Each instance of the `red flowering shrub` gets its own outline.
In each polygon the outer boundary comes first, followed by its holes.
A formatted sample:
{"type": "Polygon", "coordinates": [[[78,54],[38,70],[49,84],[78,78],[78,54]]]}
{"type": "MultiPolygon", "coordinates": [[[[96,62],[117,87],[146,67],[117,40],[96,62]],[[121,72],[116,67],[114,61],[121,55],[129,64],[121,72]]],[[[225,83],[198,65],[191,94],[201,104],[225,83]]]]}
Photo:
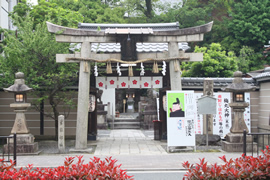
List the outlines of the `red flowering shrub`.
{"type": "Polygon", "coordinates": [[[242,157],[231,160],[233,159],[227,160],[225,156],[219,157],[226,163],[223,165],[219,165],[215,164],[207,167],[207,163],[204,158],[200,159],[200,163],[197,163],[195,166],[187,161],[182,164],[188,171],[183,179],[193,180],[197,180],[199,179],[203,180],[210,179],[214,180],[241,179],[270,179],[270,150],[268,145],[265,150],[262,150],[263,153],[264,154],[258,157],[246,156],[242,155],[242,157]]]}
{"type": "Polygon", "coordinates": [[[29,165],[25,168],[20,168],[19,170],[15,169],[13,164],[9,165],[5,164],[0,158],[0,180],[12,180],[16,179],[23,180],[35,179],[46,180],[57,180],[61,179],[70,180],[89,180],[87,179],[96,180],[94,179],[100,180],[104,180],[108,179],[113,180],[121,180],[132,179],[132,176],[128,176],[126,171],[119,168],[122,165],[116,165],[117,160],[112,159],[112,157],[106,158],[102,161],[100,158],[94,157],[88,164],[84,164],[82,158],[84,156],[76,156],[78,160],[75,164],[73,164],[75,157],[69,157],[65,159],[64,166],[60,166],[56,168],[39,168],[33,169],[33,165],[29,165]]]}

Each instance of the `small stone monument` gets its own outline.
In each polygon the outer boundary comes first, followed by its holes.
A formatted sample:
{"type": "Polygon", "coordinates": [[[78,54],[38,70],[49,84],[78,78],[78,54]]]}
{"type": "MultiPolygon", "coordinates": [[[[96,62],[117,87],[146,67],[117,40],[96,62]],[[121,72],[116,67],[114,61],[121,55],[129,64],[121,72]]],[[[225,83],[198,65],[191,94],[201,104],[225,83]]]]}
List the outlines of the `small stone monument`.
{"type": "MultiPolygon", "coordinates": [[[[245,123],[244,118],[244,114],[245,108],[249,106],[249,103],[245,102],[244,98],[245,92],[252,91],[254,91],[256,87],[251,86],[248,84],[243,82],[242,76],[242,72],[238,71],[237,71],[235,72],[234,73],[234,78],[233,83],[222,89],[224,91],[233,93],[233,102],[229,104],[233,111],[234,115],[232,119],[232,126],[229,133],[226,136],[226,141],[222,141],[222,150],[229,152],[242,152],[243,150],[243,134],[244,128],[248,133],[248,129],[245,123]]],[[[251,136],[247,136],[247,151],[251,151],[252,149],[251,136]]],[[[254,151],[256,151],[256,146],[254,146],[254,151]]]]}
{"type": "MultiPolygon", "coordinates": [[[[25,115],[26,110],[27,112],[27,108],[31,106],[31,104],[26,102],[28,101],[27,100],[26,93],[32,90],[32,88],[29,88],[25,83],[24,77],[24,73],[20,72],[19,72],[15,74],[15,82],[13,85],[8,88],[4,88],[4,91],[14,93],[14,96],[15,102],[9,105],[12,109],[13,107],[16,114],[15,122],[11,131],[12,134],[16,133],[17,135],[17,150],[16,150],[18,154],[38,154],[38,143],[34,141],[34,137],[30,132],[27,125],[25,115]]],[[[5,145],[5,151],[9,151],[13,152],[13,145],[13,141],[14,140],[10,141],[12,144],[9,144],[9,148],[8,149],[8,145],[5,145]]]]}
{"type": "Polygon", "coordinates": [[[106,117],[107,115],[107,111],[105,111],[105,105],[107,104],[103,104],[103,101],[102,103],[101,99],[103,92],[103,90],[97,90],[97,101],[98,99],[97,104],[97,128],[100,129],[107,129],[108,125],[107,126],[107,121],[106,117]]]}
{"type": "Polygon", "coordinates": [[[58,145],[59,153],[65,153],[65,119],[63,115],[59,115],[58,118],[58,145]]]}
{"type": "Polygon", "coordinates": [[[157,111],[156,96],[153,92],[153,89],[148,89],[147,92],[147,100],[148,104],[145,106],[145,110],[141,113],[144,115],[144,123],[143,125],[144,129],[153,129],[154,127],[154,125],[153,120],[157,120],[158,119],[157,115],[157,111]]]}
{"type": "MultiPolygon", "coordinates": [[[[203,134],[208,134],[212,135],[213,133],[213,114],[204,114],[203,117],[203,134]]],[[[204,80],[203,95],[206,96],[213,97],[213,80],[211,78],[207,78],[204,80]]]]}

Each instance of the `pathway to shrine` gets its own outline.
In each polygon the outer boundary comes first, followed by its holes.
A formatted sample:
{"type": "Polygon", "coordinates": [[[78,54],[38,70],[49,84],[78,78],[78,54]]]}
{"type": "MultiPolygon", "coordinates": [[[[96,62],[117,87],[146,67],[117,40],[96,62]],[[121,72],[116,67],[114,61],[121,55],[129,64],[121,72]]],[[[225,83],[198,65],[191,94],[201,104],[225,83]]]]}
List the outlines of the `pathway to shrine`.
{"type": "Polygon", "coordinates": [[[88,145],[97,145],[94,155],[137,155],[150,155],[167,154],[167,153],[163,147],[164,147],[168,146],[166,142],[156,141],[154,139],[153,130],[145,130],[124,129],[120,130],[98,130],[98,137],[96,142],[94,142],[88,141],[88,145]]]}

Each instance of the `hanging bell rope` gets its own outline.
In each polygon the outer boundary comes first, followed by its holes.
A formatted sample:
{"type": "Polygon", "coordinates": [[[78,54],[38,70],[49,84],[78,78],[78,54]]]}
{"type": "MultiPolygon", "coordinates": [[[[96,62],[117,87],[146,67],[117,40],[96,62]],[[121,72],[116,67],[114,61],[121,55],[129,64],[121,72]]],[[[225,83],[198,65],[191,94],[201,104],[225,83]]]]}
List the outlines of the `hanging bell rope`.
{"type": "Polygon", "coordinates": [[[106,73],[108,74],[112,74],[112,71],[111,62],[110,60],[107,64],[106,73]]]}
{"type": "Polygon", "coordinates": [[[175,72],[179,72],[180,71],[180,67],[179,62],[178,60],[174,60],[174,68],[175,72]]]}
{"type": "Polygon", "coordinates": [[[132,66],[129,66],[128,72],[128,76],[133,76],[133,71],[132,66]]]}
{"type": "Polygon", "coordinates": [[[152,72],[155,73],[159,73],[158,66],[157,62],[155,61],[154,60],[152,72]]]}

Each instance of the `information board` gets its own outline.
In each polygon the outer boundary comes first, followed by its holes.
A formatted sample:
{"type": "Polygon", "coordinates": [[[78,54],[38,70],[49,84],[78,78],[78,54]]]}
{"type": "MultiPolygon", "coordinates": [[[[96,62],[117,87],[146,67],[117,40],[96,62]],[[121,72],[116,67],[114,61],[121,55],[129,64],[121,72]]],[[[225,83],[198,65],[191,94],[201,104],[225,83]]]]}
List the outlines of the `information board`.
{"type": "Polygon", "coordinates": [[[194,127],[197,114],[197,109],[195,99],[194,91],[167,91],[167,138],[168,142],[167,145],[170,146],[195,146],[195,127],[194,127]]]}
{"type": "MultiPolygon", "coordinates": [[[[223,139],[230,131],[231,126],[232,122],[232,111],[229,105],[231,101],[231,93],[227,92],[221,92],[219,93],[214,93],[214,96],[217,100],[217,114],[213,114],[213,134],[219,135],[223,139]]],[[[203,115],[197,113],[194,128],[195,126],[195,133],[198,134],[202,134],[203,132],[203,115]]],[[[250,126],[251,122],[250,115],[250,107],[251,106],[247,107],[244,113],[244,118],[250,133],[250,126]]],[[[250,93],[245,93],[245,102],[251,103],[250,102],[250,93]]],[[[198,98],[202,97],[203,93],[195,93],[196,102],[198,98]]]]}

